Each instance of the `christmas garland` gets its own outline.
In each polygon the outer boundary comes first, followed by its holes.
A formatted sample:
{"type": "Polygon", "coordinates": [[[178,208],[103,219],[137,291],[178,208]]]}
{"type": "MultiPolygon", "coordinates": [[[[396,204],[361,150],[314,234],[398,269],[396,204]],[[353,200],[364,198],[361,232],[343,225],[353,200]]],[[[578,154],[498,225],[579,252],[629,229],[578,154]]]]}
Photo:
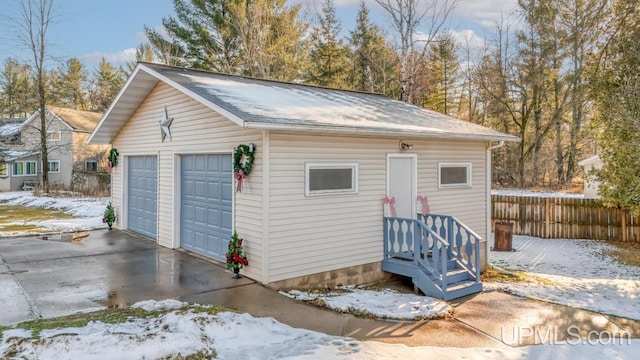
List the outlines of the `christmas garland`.
{"type": "Polygon", "coordinates": [[[252,152],[250,146],[243,144],[241,144],[236,147],[234,154],[234,172],[242,171],[242,173],[246,176],[250,174],[254,161],[254,152],[252,152]],[[246,162],[242,163],[243,157],[244,157],[246,162]]]}
{"type": "Polygon", "coordinates": [[[116,148],[112,148],[110,151],[108,158],[109,163],[110,167],[116,167],[118,162],[118,158],[119,154],[117,149],[116,148]]]}

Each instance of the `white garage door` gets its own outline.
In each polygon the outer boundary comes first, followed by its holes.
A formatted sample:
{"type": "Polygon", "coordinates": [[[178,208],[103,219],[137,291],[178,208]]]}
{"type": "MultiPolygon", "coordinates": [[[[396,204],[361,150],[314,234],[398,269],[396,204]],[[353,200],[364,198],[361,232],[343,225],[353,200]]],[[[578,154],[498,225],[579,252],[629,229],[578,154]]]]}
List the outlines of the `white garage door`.
{"type": "Polygon", "coordinates": [[[181,168],[181,247],[221,261],[225,261],[225,255],[232,229],[232,203],[233,189],[232,160],[230,154],[209,154],[205,155],[182,155],[181,168]]]}
{"type": "Polygon", "coordinates": [[[128,214],[127,218],[128,222],[128,229],[146,236],[157,239],[157,156],[129,156],[128,161],[128,214]]]}

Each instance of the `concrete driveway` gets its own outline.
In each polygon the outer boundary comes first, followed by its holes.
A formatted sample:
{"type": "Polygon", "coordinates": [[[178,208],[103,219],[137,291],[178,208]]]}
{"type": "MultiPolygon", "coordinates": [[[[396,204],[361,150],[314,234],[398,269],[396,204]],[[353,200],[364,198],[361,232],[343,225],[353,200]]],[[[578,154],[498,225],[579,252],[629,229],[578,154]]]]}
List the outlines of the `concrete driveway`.
{"type": "Polygon", "coordinates": [[[109,306],[124,306],[148,299],[179,299],[222,289],[253,284],[252,280],[244,278],[236,280],[221,266],[184,253],[160,247],[152,240],[126,232],[105,230],[91,232],[90,236],[78,241],[68,242],[45,240],[39,237],[25,238],[0,238],[0,325],[6,325],[42,317],[46,318],[96,310],[109,306]]]}

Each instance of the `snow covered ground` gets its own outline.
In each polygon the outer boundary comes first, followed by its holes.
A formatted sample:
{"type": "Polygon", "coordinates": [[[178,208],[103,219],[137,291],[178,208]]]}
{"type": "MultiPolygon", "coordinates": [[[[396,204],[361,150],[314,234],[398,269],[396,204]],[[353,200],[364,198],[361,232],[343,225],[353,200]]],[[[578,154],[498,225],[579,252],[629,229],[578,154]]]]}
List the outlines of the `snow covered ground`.
{"type": "Polygon", "coordinates": [[[621,264],[605,254],[613,246],[601,241],[582,240],[544,239],[514,235],[513,243],[514,252],[504,252],[490,251],[490,262],[503,269],[520,270],[550,281],[554,285],[546,285],[535,282],[517,283],[485,283],[485,287],[498,287],[518,295],[546,300],[555,303],[588,310],[640,320],[640,268],[621,264]]]}
{"type": "MultiPolygon", "coordinates": [[[[22,222],[19,224],[32,225],[45,228],[52,228],[61,231],[68,232],[90,230],[107,227],[102,221],[102,217],[109,198],[69,197],[60,197],[34,196],[31,192],[23,191],[18,192],[0,192],[0,204],[13,205],[20,205],[30,207],[39,207],[47,209],[53,209],[60,210],[78,218],[72,219],[55,219],[44,221],[36,221],[22,222]]],[[[22,235],[19,233],[12,233],[4,235],[22,235]]]]}
{"type": "MultiPolygon", "coordinates": [[[[496,359],[633,359],[640,351],[640,340],[619,340],[615,343],[568,343],[500,349],[482,348],[464,348],[412,347],[374,342],[361,342],[302,329],[293,328],[278,322],[271,318],[256,318],[250,315],[224,312],[213,315],[193,310],[171,310],[158,317],[143,319],[132,319],[122,324],[106,324],[99,322],[90,322],[87,326],[42,331],[40,340],[21,340],[30,337],[30,332],[22,329],[5,330],[0,346],[0,354],[10,353],[16,358],[59,359],[148,359],[175,358],[179,353],[183,356],[197,353],[221,359],[324,359],[334,358],[355,359],[496,359]]],[[[147,301],[133,305],[147,310],[168,309],[177,309],[187,305],[173,300],[163,302],[147,301]]]]}
{"type": "Polygon", "coordinates": [[[450,313],[453,309],[448,303],[434,298],[409,294],[402,294],[394,290],[386,289],[379,291],[364,290],[353,286],[339,287],[339,291],[326,294],[294,290],[280,293],[286,296],[303,301],[312,301],[319,298],[330,308],[341,312],[369,314],[379,318],[416,320],[420,319],[442,317],[450,313]]]}

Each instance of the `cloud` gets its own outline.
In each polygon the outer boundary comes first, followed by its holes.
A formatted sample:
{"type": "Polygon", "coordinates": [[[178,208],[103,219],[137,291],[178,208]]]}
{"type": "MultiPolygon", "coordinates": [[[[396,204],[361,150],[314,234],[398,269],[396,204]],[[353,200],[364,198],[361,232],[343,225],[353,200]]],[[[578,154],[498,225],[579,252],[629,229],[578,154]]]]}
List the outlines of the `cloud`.
{"type": "Polygon", "coordinates": [[[79,58],[85,65],[89,69],[96,68],[99,64],[102,58],[104,58],[110,63],[114,66],[125,66],[127,62],[134,61],[136,60],[136,48],[128,48],[121,51],[115,53],[95,52],[80,55],[79,58]]]}
{"type": "Polygon", "coordinates": [[[501,20],[501,17],[507,18],[512,15],[517,7],[517,0],[459,0],[457,6],[452,13],[452,17],[458,21],[466,22],[471,21],[476,23],[486,30],[494,30],[495,24],[501,20]]]}

